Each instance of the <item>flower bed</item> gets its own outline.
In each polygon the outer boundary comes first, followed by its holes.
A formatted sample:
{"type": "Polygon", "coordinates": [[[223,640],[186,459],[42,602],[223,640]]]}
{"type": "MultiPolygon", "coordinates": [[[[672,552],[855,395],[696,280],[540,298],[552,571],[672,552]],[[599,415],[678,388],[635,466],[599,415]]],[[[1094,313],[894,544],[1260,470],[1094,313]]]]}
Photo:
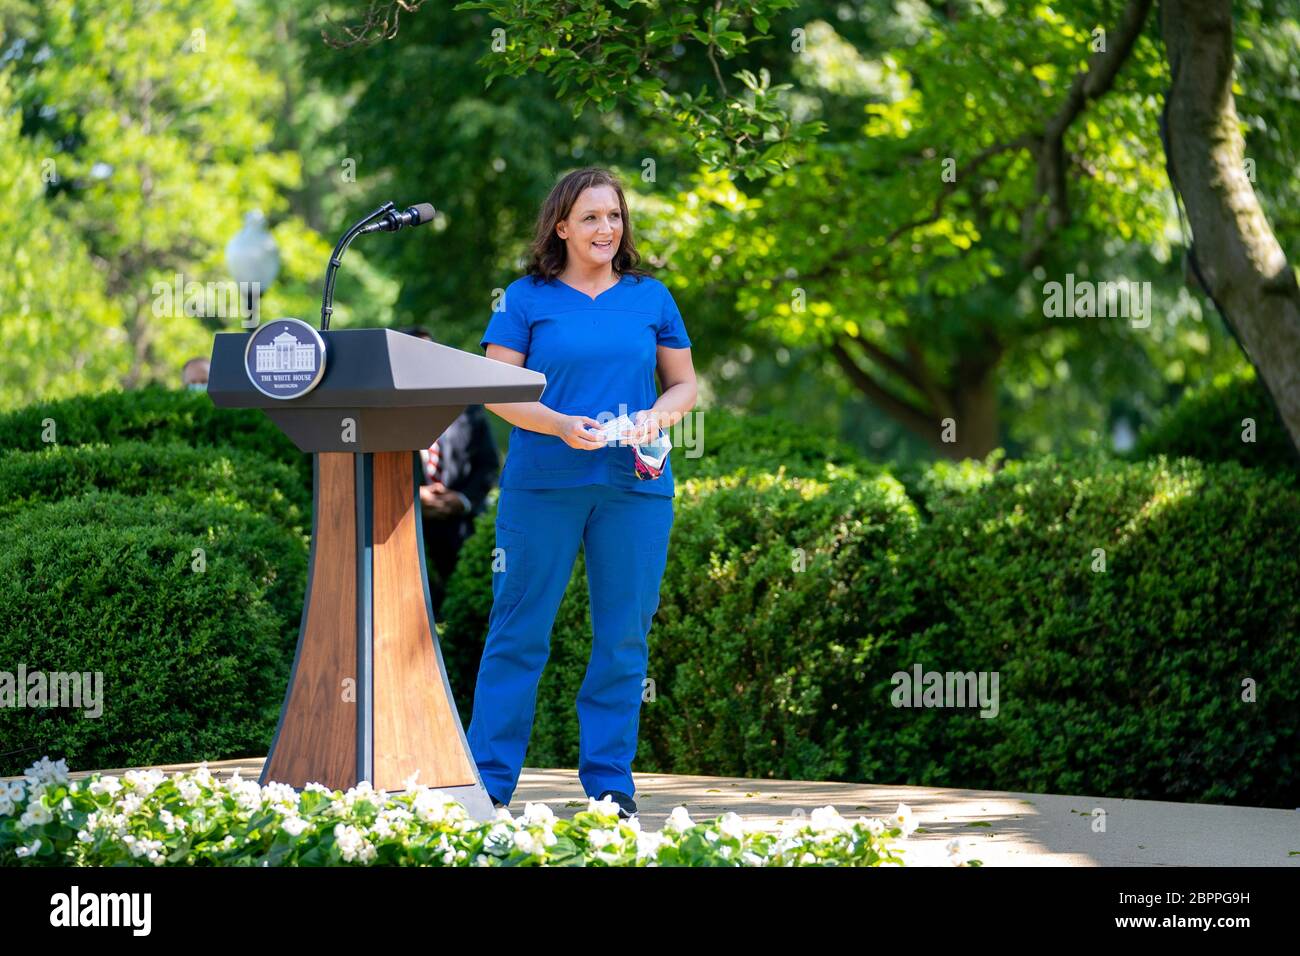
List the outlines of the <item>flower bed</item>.
{"type": "Polygon", "coordinates": [[[872,866],[903,863],[893,842],[915,831],[916,821],[905,804],[887,821],[862,817],[850,822],[828,805],[784,824],[779,834],[756,829],[732,812],[706,822],[693,821],[683,806],[676,807],[660,832],[642,830],[637,820],[619,821],[614,802],[592,800],[570,820],[558,819],[546,804],[528,803],[518,818],[501,808],[494,820],[478,821],[445,792],[417,784],[414,774],[403,793],[380,794],[364,783],[344,793],[311,783],[300,792],[277,782],[263,786],[237,776],[220,782],[204,767],[170,775],[154,769],[69,781],[65,762],[43,758],[28,769],[23,780],[0,784],[0,864],[79,866],[133,865],[288,866],[355,865],[500,866],[872,866]]]}

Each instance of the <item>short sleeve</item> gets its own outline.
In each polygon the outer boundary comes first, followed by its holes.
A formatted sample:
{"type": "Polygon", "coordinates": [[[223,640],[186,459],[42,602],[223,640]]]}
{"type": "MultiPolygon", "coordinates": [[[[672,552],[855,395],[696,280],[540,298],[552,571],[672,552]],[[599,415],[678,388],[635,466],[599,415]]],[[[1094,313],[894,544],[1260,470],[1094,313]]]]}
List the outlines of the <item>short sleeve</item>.
{"type": "Polygon", "coordinates": [[[529,353],[530,339],[530,332],[521,284],[513,282],[505,291],[502,298],[503,310],[494,311],[479,345],[484,348],[488,343],[497,344],[525,354],[529,353]]]}
{"type": "Polygon", "coordinates": [[[657,331],[657,345],[672,348],[690,348],[691,344],[681,314],[669,289],[665,286],[663,290],[663,298],[661,318],[657,331]]]}

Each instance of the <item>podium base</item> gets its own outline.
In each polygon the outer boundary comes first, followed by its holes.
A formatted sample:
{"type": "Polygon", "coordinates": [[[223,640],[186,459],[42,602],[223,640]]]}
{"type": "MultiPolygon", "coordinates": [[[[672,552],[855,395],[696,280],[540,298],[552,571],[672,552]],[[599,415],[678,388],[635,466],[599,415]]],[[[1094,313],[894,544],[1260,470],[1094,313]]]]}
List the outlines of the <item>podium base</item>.
{"type": "Polygon", "coordinates": [[[401,791],[414,772],[418,783],[453,794],[476,819],[490,819],[495,813],[472,758],[446,673],[436,633],[425,563],[418,491],[420,462],[416,451],[362,453],[322,452],[313,455],[313,529],[307,590],[294,663],[278,726],[259,783],[277,781],[299,789],[312,782],[344,791],[364,780],[380,791],[401,791]]]}

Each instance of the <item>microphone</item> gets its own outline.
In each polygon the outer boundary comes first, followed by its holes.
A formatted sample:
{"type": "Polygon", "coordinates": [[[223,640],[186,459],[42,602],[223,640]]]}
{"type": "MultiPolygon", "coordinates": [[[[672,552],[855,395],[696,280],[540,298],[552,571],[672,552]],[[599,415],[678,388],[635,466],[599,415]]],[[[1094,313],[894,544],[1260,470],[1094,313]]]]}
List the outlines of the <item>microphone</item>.
{"type": "Polygon", "coordinates": [[[393,202],[388,201],[349,228],[335,247],[326,270],[322,300],[320,330],[328,330],[333,307],[334,280],[343,255],[350,244],[357,236],[380,231],[394,232],[406,226],[417,226],[429,222],[435,214],[435,208],[429,203],[419,203],[399,212],[393,202]]]}
{"type": "Polygon", "coordinates": [[[363,227],[360,234],[367,234],[378,231],[394,232],[405,226],[417,226],[428,222],[435,216],[435,209],[431,204],[421,203],[412,206],[403,211],[390,211],[377,220],[363,227]]]}

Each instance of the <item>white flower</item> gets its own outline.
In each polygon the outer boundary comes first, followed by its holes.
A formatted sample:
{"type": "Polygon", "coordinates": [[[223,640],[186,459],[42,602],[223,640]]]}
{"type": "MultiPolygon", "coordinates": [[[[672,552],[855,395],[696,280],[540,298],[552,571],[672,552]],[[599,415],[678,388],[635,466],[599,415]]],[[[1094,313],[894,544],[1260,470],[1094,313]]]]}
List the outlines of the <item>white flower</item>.
{"type": "Polygon", "coordinates": [[[165,808],[159,811],[159,817],[168,833],[174,833],[179,830],[184,831],[186,824],[183,818],[175,816],[165,808]]]}
{"type": "Polygon", "coordinates": [[[619,841],[619,835],[616,830],[596,829],[592,829],[588,834],[588,841],[593,848],[599,849],[619,841]]]}
{"type": "Polygon", "coordinates": [[[663,834],[647,831],[640,831],[637,835],[637,858],[653,858],[657,857],[659,850],[667,841],[663,834]]]}
{"type": "Polygon", "coordinates": [[[281,823],[281,828],[292,837],[299,837],[308,827],[308,822],[296,815],[285,816],[281,823]]]}
{"type": "Polygon", "coordinates": [[[886,828],[885,824],[877,818],[864,819],[859,820],[872,836],[879,836],[883,834],[886,828]]]}
{"type": "Polygon", "coordinates": [[[490,862],[489,858],[483,854],[477,854],[474,859],[474,866],[489,866],[490,862]]]}
{"type": "Polygon", "coordinates": [[[88,788],[91,793],[95,795],[107,794],[111,796],[116,795],[122,788],[122,783],[118,777],[110,775],[91,782],[88,788]]]}
{"type": "Polygon", "coordinates": [[[816,859],[813,854],[809,852],[805,852],[800,858],[800,862],[807,865],[814,864],[816,863],[816,859]]]}
{"type": "Polygon", "coordinates": [[[16,808],[15,804],[9,799],[7,788],[0,787],[0,817],[11,816],[16,808]]]}
{"type": "Polygon", "coordinates": [[[138,838],[132,835],[128,835],[123,838],[123,842],[131,852],[132,857],[136,858],[144,856],[157,865],[161,856],[159,852],[163,847],[162,842],[145,838],[138,838]]]}
{"type": "Polygon", "coordinates": [[[136,770],[127,771],[124,777],[125,785],[142,796],[146,796],[150,794],[161,784],[166,781],[166,775],[161,771],[154,769],[144,771],[136,770]]]}
{"type": "Polygon", "coordinates": [[[226,790],[233,797],[240,808],[250,812],[258,810],[261,806],[262,800],[262,792],[256,781],[242,779],[237,771],[226,784],[226,790]]]}
{"type": "Polygon", "coordinates": [[[598,800],[593,797],[589,797],[588,812],[597,813],[603,815],[613,815],[617,816],[619,808],[612,798],[607,796],[602,800],[598,800]]]}
{"type": "MultiPolygon", "coordinates": [[[[7,798],[15,803],[23,801],[25,793],[25,784],[21,781],[13,781],[8,784],[7,798]]],[[[0,790],[4,789],[5,785],[0,782],[0,790]]]]}
{"type": "Polygon", "coordinates": [[[40,800],[29,804],[27,809],[21,816],[19,822],[19,829],[24,829],[33,825],[43,825],[51,821],[53,817],[51,811],[40,800]]]}
{"type": "Polygon", "coordinates": [[[296,808],[299,802],[299,797],[293,787],[283,783],[271,782],[261,788],[261,798],[267,802],[274,804],[290,805],[296,808]]]}
{"type": "Polygon", "coordinates": [[[729,839],[744,840],[745,830],[744,822],[740,816],[734,812],[726,812],[720,820],[720,829],[723,836],[729,839]]]}
{"type": "Polygon", "coordinates": [[[386,808],[380,811],[373,828],[374,834],[386,840],[406,831],[413,818],[412,813],[404,807],[397,806],[386,808]]]}
{"type": "Polygon", "coordinates": [[[18,857],[34,856],[38,851],[41,845],[42,841],[38,838],[28,845],[17,847],[15,852],[18,857]]]}
{"type": "Polygon", "coordinates": [[[549,806],[544,803],[537,803],[527,802],[520,819],[527,825],[545,825],[551,823],[555,820],[555,815],[549,806]]]}
{"type": "Polygon", "coordinates": [[[416,818],[425,823],[440,823],[447,819],[447,811],[454,801],[450,800],[444,792],[424,788],[416,794],[412,807],[412,812],[416,818]]]}
{"type": "Polygon", "coordinates": [[[526,830],[516,830],[513,835],[515,848],[527,854],[542,856],[545,852],[543,844],[526,830]]]}
{"type": "Polygon", "coordinates": [[[191,804],[198,802],[201,798],[202,794],[200,787],[191,777],[187,776],[175,781],[178,790],[185,801],[191,804]]]}
{"type": "Polygon", "coordinates": [[[136,793],[125,793],[117,802],[117,806],[123,815],[130,815],[138,811],[142,806],[144,801],[142,796],[136,793]]]}
{"type": "Polygon", "coordinates": [[[24,776],[27,782],[33,785],[64,784],[68,782],[66,761],[62,759],[52,763],[47,754],[25,770],[24,776]]]}
{"type": "Polygon", "coordinates": [[[810,817],[810,823],[813,831],[840,831],[848,828],[849,824],[831,804],[813,810],[810,817]]]}
{"type": "Polygon", "coordinates": [[[946,849],[950,863],[956,866],[961,866],[963,862],[961,854],[961,841],[958,839],[951,839],[946,845],[946,849]]]}
{"type": "Polygon", "coordinates": [[[373,847],[368,844],[359,830],[353,826],[340,823],[333,828],[336,843],[344,860],[350,862],[359,859],[365,862],[368,856],[367,851],[368,847],[373,855],[373,847]]]}
{"type": "Polygon", "coordinates": [[[910,807],[908,805],[900,803],[891,820],[892,825],[902,828],[902,837],[907,838],[914,832],[918,825],[910,807]]]}
{"type": "Polygon", "coordinates": [[[679,831],[679,832],[687,830],[695,825],[684,806],[678,805],[672,812],[665,822],[664,828],[679,831]]]}

